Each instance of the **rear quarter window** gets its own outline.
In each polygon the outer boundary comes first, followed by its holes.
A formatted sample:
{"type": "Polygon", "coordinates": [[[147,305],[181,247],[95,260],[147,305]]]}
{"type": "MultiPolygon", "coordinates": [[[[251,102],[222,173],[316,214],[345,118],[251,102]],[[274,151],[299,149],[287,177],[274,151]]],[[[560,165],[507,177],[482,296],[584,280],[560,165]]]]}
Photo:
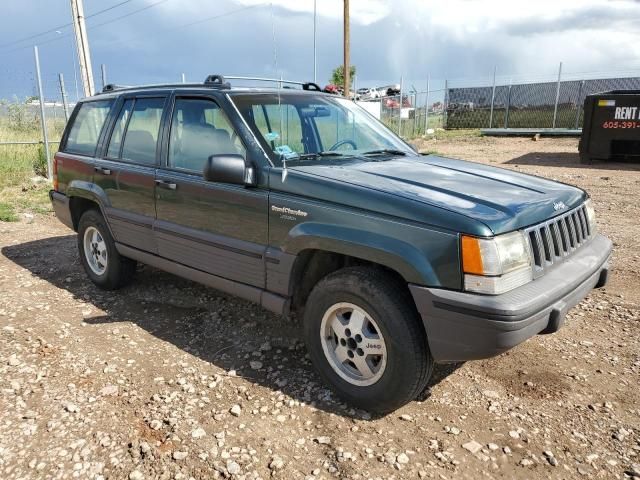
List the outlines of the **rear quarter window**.
{"type": "Polygon", "coordinates": [[[105,100],[103,101],[92,101],[81,104],[79,111],[75,116],[67,137],[64,151],[66,152],[89,156],[94,156],[99,138],[112,104],[111,100],[105,100]]]}

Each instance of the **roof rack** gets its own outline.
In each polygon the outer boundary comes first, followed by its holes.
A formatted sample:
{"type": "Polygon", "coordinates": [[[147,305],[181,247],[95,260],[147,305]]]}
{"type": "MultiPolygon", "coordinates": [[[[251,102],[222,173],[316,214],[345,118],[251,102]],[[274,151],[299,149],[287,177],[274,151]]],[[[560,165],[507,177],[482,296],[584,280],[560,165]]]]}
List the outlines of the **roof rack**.
{"type": "Polygon", "coordinates": [[[321,89],[316,83],[310,82],[305,82],[289,80],[275,78],[261,77],[235,76],[226,76],[225,79],[240,80],[246,80],[268,82],[283,84],[298,85],[302,86],[303,90],[310,90],[321,91],[321,89]]]}
{"type": "Polygon", "coordinates": [[[283,88],[290,88],[281,84],[294,85],[300,85],[303,90],[314,91],[322,91],[320,87],[315,83],[311,82],[304,82],[280,79],[261,77],[235,76],[229,76],[225,77],[217,74],[213,74],[206,77],[204,83],[192,83],[188,84],[184,83],[172,84],[152,84],[133,86],[125,86],[113,84],[109,84],[105,85],[100,93],[107,93],[116,91],[133,90],[148,88],[160,88],[197,87],[201,88],[204,87],[220,89],[230,89],[231,85],[226,79],[256,81],[278,83],[283,88]]]}

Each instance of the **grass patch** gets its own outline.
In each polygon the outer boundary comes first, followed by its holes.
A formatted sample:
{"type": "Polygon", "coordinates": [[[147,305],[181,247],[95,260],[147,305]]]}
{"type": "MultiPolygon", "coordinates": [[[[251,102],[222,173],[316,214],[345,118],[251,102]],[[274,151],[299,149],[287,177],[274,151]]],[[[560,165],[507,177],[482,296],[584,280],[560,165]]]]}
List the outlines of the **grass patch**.
{"type": "Polygon", "coordinates": [[[13,222],[19,220],[12,205],[0,201],[0,221],[5,222],[13,222]]]}
{"type": "MultiPolygon", "coordinates": [[[[0,145],[0,221],[17,221],[21,213],[47,213],[52,211],[48,194],[50,183],[45,177],[47,168],[44,144],[33,144],[31,145],[0,145]]],[[[38,121],[27,121],[22,118],[17,119],[11,116],[7,118],[0,118],[0,142],[37,141],[41,139],[41,132],[38,121]]],[[[49,122],[49,139],[59,139],[64,125],[60,122],[49,122]]],[[[51,144],[49,148],[50,154],[54,155],[57,149],[57,144],[51,144]]]]}

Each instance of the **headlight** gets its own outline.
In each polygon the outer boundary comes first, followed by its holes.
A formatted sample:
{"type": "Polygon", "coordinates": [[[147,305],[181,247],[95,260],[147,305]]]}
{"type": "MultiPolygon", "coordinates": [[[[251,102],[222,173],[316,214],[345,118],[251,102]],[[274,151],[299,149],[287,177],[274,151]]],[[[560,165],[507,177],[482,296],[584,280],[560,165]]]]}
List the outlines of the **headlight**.
{"type": "Polygon", "coordinates": [[[522,232],[514,232],[509,234],[497,236],[491,239],[483,239],[467,236],[462,236],[461,246],[464,277],[464,285],[466,290],[487,294],[500,294],[529,282],[532,278],[531,255],[527,240],[522,232]]]}
{"type": "Polygon", "coordinates": [[[596,217],[594,208],[591,199],[587,199],[584,205],[585,205],[586,212],[588,219],[590,230],[592,236],[594,235],[597,229],[596,222],[596,217]]]}

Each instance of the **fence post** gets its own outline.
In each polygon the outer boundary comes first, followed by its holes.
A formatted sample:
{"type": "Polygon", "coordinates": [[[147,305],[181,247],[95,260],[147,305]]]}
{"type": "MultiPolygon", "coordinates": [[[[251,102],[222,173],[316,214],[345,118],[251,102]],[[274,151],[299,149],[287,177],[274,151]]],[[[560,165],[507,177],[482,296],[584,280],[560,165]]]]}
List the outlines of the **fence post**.
{"type": "Polygon", "coordinates": [[[511,93],[512,87],[511,80],[508,87],[507,102],[505,112],[504,129],[508,128],[509,112],[510,111],[511,93]]]}
{"type": "Polygon", "coordinates": [[[444,96],[443,103],[444,101],[443,110],[443,128],[447,128],[448,124],[448,103],[449,99],[448,90],[448,80],[445,79],[444,84],[444,96]]]}
{"type": "Polygon", "coordinates": [[[425,105],[425,135],[427,135],[428,125],[428,111],[429,107],[430,87],[430,73],[427,78],[427,87],[425,105]]]}
{"type": "Polygon", "coordinates": [[[560,62],[559,67],[557,84],[555,101],[553,119],[552,128],[556,128],[557,113],[560,94],[561,77],[562,71],[562,62],[560,62]]]}
{"type": "Polygon", "coordinates": [[[492,128],[494,109],[495,96],[496,86],[496,80],[497,66],[494,67],[493,82],[491,101],[490,112],[489,127],[487,128],[492,128]]]}
{"type": "Polygon", "coordinates": [[[411,87],[415,90],[414,91],[413,109],[414,119],[412,133],[413,136],[417,135],[416,134],[417,120],[418,118],[416,109],[418,101],[418,93],[414,86],[411,87]]]}
{"type": "Polygon", "coordinates": [[[102,86],[103,90],[104,88],[107,84],[107,77],[106,70],[106,66],[105,64],[101,64],[101,72],[102,86]]]}
{"type": "Polygon", "coordinates": [[[48,136],[46,128],[46,120],[45,113],[44,98],[41,77],[39,57],[38,47],[34,45],[34,52],[38,92],[41,118],[41,124],[44,143],[44,147],[47,163],[47,176],[51,181],[52,177],[52,165],[49,150],[48,136]]]}
{"type": "Polygon", "coordinates": [[[62,98],[63,108],[66,123],[68,120],[68,105],[66,92],[64,82],[63,74],[59,73],[58,77],[61,94],[62,98]]]}
{"type": "Polygon", "coordinates": [[[403,87],[403,77],[401,74],[400,84],[400,88],[399,107],[398,128],[398,136],[403,136],[401,135],[402,121],[402,107],[403,87]]]}
{"type": "Polygon", "coordinates": [[[584,86],[585,82],[583,79],[580,83],[579,88],[576,104],[576,113],[575,124],[574,128],[577,130],[579,127],[579,122],[581,107],[583,103],[581,99],[584,86]]]}

